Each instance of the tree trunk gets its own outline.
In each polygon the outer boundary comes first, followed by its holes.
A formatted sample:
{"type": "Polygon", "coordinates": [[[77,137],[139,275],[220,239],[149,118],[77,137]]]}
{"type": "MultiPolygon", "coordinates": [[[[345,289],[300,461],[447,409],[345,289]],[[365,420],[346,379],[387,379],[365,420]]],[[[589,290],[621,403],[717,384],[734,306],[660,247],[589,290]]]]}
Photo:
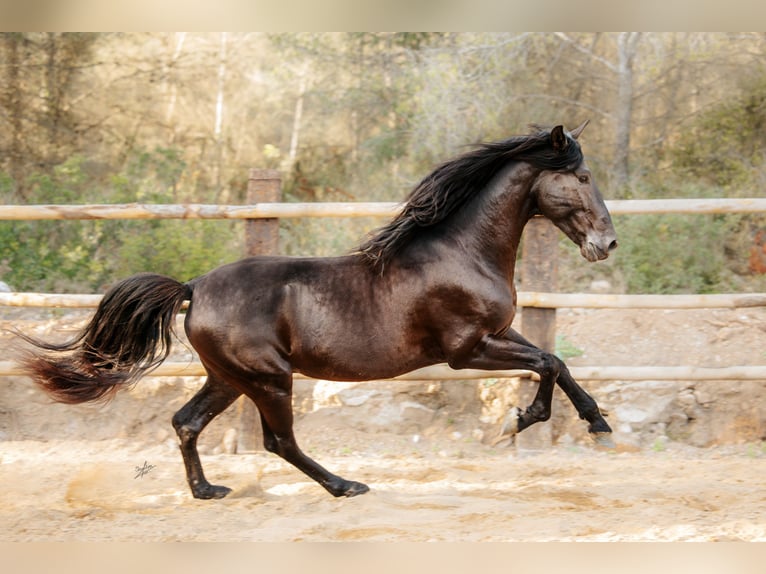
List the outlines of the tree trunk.
{"type": "Polygon", "coordinates": [[[625,32],[618,35],[618,90],[616,108],[616,132],[613,185],[618,190],[623,190],[620,195],[624,195],[624,188],[628,185],[629,179],[630,134],[634,92],[633,77],[633,68],[640,32],[625,32]]]}
{"type": "Polygon", "coordinates": [[[308,82],[307,78],[308,74],[308,66],[304,66],[299,75],[299,85],[298,94],[294,110],[293,122],[288,157],[289,164],[286,171],[290,172],[296,161],[302,123],[303,109],[304,99],[307,88],[308,82]]]}
{"type": "Polygon", "coordinates": [[[58,148],[59,132],[61,116],[60,95],[58,76],[57,54],[58,50],[57,34],[52,32],[47,34],[45,46],[46,56],[45,90],[46,112],[48,123],[47,129],[48,133],[46,145],[47,150],[44,155],[46,166],[51,166],[58,163],[55,155],[58,148]]]}
{"type": "Polygon", "coordinates": [[[227,46],[228,40],[227,33],[221,33],[221,42],[219,55],[218,74],[218,80],[214,132],[215,148],[214,177],[217,201],[225,204],[228,200],[227,194],[224,193],[222,181],[222,170],[224,150],[222,130],[223,130],[224,96],[226,76],[227,58],[227,46]]]}
{"type": "Polygon", "coordinates": [[[27,196],[24,183],[24,155],[22,109],[22,94],[20,78],[21,56],[20,51],[24,42],[23,33],[4,33],[6,61],[5,86],[3,92],[3,105],[6,109],[10,125],[10,140],[8,145],[7,158],[8,172],[14,181],[15,193],[18,199],[26,200],[27,196]]]}
{"type": "Polygon", "coordinates": [[[176,43],[174,51],[169,61],[166,65],[165,75],[165,83],[168,96],[165,118],[165,122],[170,130],[170,135],[169,142],[171,145],[175,142],[176,134],[176,129],[173,121],[178,93],[178,87],[176,77],[175,67],[184,45],[186,38],[186,32],[176,34],[176,43]]]}

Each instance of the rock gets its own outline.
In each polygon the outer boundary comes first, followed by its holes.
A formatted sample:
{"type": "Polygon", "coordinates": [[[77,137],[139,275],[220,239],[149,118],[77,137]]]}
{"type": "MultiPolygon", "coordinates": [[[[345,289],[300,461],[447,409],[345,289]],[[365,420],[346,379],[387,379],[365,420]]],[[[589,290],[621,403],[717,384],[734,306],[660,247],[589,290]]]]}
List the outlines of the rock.
{"type": "Polygon", "coordinates": [[[330,381],[317,381],[313,390],[313,405],[314,409],[323,408],[334,406],[360,406],[376,395],[380,394],[380,391],[354,383],[330,381]]]}
{"type": "Polygon", "coordinates": [[[429,424],[434,418],[435,411],[419,403],[412,401],[407,401],[400,403],[399,414],[401,422],[408,425],[415,425],[419,427],[423,427],[429,424]]]}
{"type": "Polygon", "coordinates": [[[221,449],[223,453],[230,454],[235,454],[237,451],[237,438],[238,432],[236,428],[228,428],[225,432],[222,439],[221,445],[221,449]]]}
{"type": "Polygon", "coordinates": [[[610,282],[605,280],[595,280],[591,282],[589,289],[591,292],[598,293],[607,293],[611,291],[612,287],[610,282]]]}

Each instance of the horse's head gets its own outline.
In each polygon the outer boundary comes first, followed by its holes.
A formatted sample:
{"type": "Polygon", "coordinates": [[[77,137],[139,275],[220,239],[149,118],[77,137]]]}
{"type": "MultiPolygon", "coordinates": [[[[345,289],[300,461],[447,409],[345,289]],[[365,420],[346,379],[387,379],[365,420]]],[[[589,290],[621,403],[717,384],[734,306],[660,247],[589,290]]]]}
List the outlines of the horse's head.
{"type": "MultiPolygon", "coordinates": [[[[537,178],[532,188],[536,211],[548,218],[578,246],[584,258],[591,262],[606,259],[611,251],[617,247],[616,233],[602,196],[584,159],[579,164],[566,170],[543,170],[537,178]]],[[[569,147],[578,145],[575,141],[587,124],[586,122],[567,135],[562,126],[555,127],[550,131],[551,144],[554,150],[562,154],[567,152],[569,147]]]]}

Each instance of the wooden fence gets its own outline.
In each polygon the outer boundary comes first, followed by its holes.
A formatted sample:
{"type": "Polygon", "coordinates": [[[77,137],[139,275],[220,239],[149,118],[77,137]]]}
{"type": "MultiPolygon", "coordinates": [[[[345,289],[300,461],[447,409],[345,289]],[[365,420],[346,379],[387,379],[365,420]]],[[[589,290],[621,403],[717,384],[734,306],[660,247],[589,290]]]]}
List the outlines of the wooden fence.
{"type": "MultiPolygon", "coordinates": [[[[245,236],[246,254],[272,253],[276,251],[276,229],[280,218],[325,217],[392,217],[401,208],[401,204],[385,202],[347,203],[279,203],[281,182],[275,170],[251,170],[248,188],[248,205],[220,205],[198,204],[174,205],[125,204],[107,205],[0,205],[0,220],[165,219],[240,219],[246,221],[245,236]]],[[[555,336],[555,309],[560,308],[643,308],[668,309],[766,307],[766,293],[703,295],[655,295],[567,294],[528,289],[529,285],[555,286],[555,263],[552,269],[540,264],[540,260],[548,260],[552,242],[558,241],[558,233],[546,228],[547,220],[534,219],[526,231],[522,274],[527,280],[518,296],[518,305],[524,309],[525,335],[541,347],[552,350],[555,336]]],[[[570,369],[575,377],[584,380],[725,380],[766,380],[766,366],[714,368],[609,366],[605,367],[574,367],[570,369]]],[[[711,199],[623,200],[606,202],[611,214],[657,214],[676,213],[705,214],[766,212],[766,198],[717,198],[711,199]]],[[[0,293],[0,306],[31,307],[91,308],[98,306],[102,295],[23,293],[0,293]]],[[[441,365],[410,373],[400,378],[409,380],[490,378],[529,375],[526,371],[491,372],[472,370],[454,371],[441,365]]],[[[167,362],[154,372],[154,376],[199,376],[204,374],[200,363],[167,362]]],[[[12,361],[0,361],[0,376],[21,374],[18,368],[12,361]]]]}
{"type": "MultiPolygon", "coordinates": [[[[523,291],[518,293],[518,307],[547,308],[583,308],[686,309],[715,308],[742,308],[766,306],[766,293],[734,294],[633,295],[532,292],[523,291]]],[[[0,305],[9,307],[95,309],[102,298],[101,294],[73,294],[6,292],[0,292],[0,305]]]]}
{"type": "MultiPolygon", "coordinates": [[[[389,202],[350,202],[292,203],[265,202],[248,205],[177,204],[135,204],[55,205],[0,205],[0,220],[76,220],[99,219],[245,219],[323,217],[391,217],[397,213],[402,204],[389,202]]],[[[608,208],[613,215],[628,214],[659,214],[676,213],[699,214],[743,213],[766,212],[766,198],[715,198],[705,199],[606,200],[608,208]]]]}

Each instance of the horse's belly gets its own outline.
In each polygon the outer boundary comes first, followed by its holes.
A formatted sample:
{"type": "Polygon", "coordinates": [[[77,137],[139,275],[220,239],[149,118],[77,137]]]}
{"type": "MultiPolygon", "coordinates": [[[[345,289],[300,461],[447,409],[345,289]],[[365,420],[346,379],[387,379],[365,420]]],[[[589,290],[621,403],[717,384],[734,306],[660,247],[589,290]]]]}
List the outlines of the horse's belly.
{"type": "Polygon", "coordinates": [[[373,364],[356,364],[347,361],[328,364],[316,364],[304,365],[294,368],[293,372],[302,374],[307,377],[317,379],[339,381],[362,381],[390,379],[433,363],[432,361],[403,361],[399,360],[386,364],[379,363],[373,364]]]}
{"type": "Polygon", "coordinates": [[[343,381],[356,381],[392,378],[411,371],[441,361],[440,357],[429,351],[420,344],[406,341],[380,340],[374,336],[365,338],[349,333],[347,337],[337,340],[335,344],[329,345],[327,339],[320,339],[305,345],[297,352],[292,353],[290,360],[294,371],[313,378],[343,381]]]}

